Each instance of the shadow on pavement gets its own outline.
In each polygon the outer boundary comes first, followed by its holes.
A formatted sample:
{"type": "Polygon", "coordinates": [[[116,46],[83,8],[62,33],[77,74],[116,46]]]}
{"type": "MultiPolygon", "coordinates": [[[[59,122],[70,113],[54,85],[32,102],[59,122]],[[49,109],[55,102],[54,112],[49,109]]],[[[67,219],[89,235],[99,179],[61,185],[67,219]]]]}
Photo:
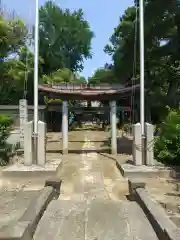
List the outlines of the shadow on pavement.
{"type": "MultiPolygon", "coordinates": [[[[84,143],[88,141],[83,141],[75,140],[77,141],[73,140],[71,141],[67,141],[70,143],[84,143]]],[[[107,142],[107,140],[103,141],[104,140],[100,140],[98,141],[94,140],[89,142],[98,143],[102,143],[100,142],[104,143],[102,142],[107,142]]]]}
{"type": "Polygon", "coordinates": [[[132,148],[133,140],[130,139],[124,136],[123,136],[119,138],[117,138],[117,150],[119,154],[123,154],[132,155],[132,148]]]}
{"type": "MultiPolygon", "coordinates": [[[[132,148],[133,140],[130,139],[124,136],[117,138],[117,153],[120,154],[132,155],[132,148]]],[[[109,147],[110,149],[111,143],[110,139],[107,141],[102,141],[103,145],[102,143],[101,147],[109,147]]]]}
{"type": "Polygon", "coordinates": [[[96,127],[98,128],[91,127],[93,128],[89,127],[87,128],[73,129],[70,131],[104,131],[102,132],[106,131],[102,128],[96,127]]]}
{"type": "MultiPolygon", "coordinates": [[[[110,153],[110,149],[108,148],[104,148],[106,149],[69,149],[68,152],[70,154],[75,154],[90,153],[110,153]]],[[[45,152],[50,153],[58,153],[62,154],[62,150],[48,150],[45,152]]]]}

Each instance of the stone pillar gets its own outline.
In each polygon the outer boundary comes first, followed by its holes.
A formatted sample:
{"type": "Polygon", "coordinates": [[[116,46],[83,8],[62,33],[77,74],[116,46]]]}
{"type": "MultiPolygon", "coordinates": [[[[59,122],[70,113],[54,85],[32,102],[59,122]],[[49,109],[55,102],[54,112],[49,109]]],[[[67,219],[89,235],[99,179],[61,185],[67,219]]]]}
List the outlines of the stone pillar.
{"type": "Polygon", "coordinates": [[[38,146],[37,161],[38,165],[44,166],[46,162],[46,123],[42,122],[43,121],[38,121],[38,146]]]}
{"type": "Polygon", "coordinates": [[[146,123],[145,124],[146,141],[146,165],[150,165],[151,166],[155,164],[154,159],[154,126],[152,124],[146,123]]]}
{"type": "Polygon", "coordinates": [[[110,110],[110,141],[112,138],[112,119],[111,106],[111,102],[109,102],[110,110]]]}
{"type": "Polygon", "coordinates": [[[20,99],[19,102],[19,111],[20,127],[20,148],[24,148],[24,124],[28,122],[28,109],[27,100],[25,99],[20,99]]]}
{"type": "Polygon", "coordinates": [[[63,101],[62,108],[62,138],[63,146],[62,153],[64,154],[68,154],[68,103],[67,101],[63,101]]]}
{"type": "Polygon", "coordinates": [[[27,166],[31,166],[33,162],[33,145],[32,141],[33,129],[33,121],[31,121],[24,124],[24,165],[27,166]]]}
{"type": "Polygon", "coordinates": [[[142,157],[141,140],[141,124],[139,123],[135,124],[134,124],[132,129],[133,137],[133,144],[132,148],[134,149],[132,149],[133,155],[133,160],[135,165],[142,165],[142,157]]]}
{"type": "Polygon", "coordinates": [[[43,109],[41,113],[41,118],[42,116],[41,121],[45,122],[45,110],[43,109]]]}
{"type": "Polygon", "coordinates": [[[116,128],[116,101],[111,101],[110,104],[111,109],[110,113],[111,123],[111,153],[113,154],[117,154],[117,143],[116,128]]]}

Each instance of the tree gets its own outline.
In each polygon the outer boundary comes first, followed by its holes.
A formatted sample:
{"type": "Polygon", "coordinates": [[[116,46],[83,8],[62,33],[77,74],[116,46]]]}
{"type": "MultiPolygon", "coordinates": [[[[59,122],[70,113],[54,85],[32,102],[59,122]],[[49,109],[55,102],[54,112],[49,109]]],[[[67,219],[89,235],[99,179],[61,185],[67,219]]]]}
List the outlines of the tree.
{"type": "Polygon", "coordinates": [[[114,30],[114,32],[110,38],[110,43],[105,46],[104,51],[112,57],[114,68],[115,76],[119,79],[120,79],[121,83],[126,83],[126,82],[132,75],[132,68],[133,62],[134,34],[134,23],[136,15],[136,11],[134,7],[131,7],[126,10],[124,14],[120,19],[120,23],[118,25],[114,30]]]}
{"type": "Polygon", "coordinates": [[[49,75],[43,75],[41,81],[42,82],[48,84],[56,84],[60,83],[77,84],[86,84],[86,79],[84,77],[77,75],[79,74],[74,74],[71,70],[67,68],[63,68],[56,71],[49,75]]]}
{"type": "MultiPolygon", "coordinates": [[[[84,20],[82,11],[80,10],[72,13],[68,10],[64,11],[54,4],[49,1],[40,10],[40,27],[39,31],[40,39],[39,74],[40,79],[45,83],[47,82],[52,83],[60,83],[64,82],[69,83],[77,83],[82,84],[86,83],[86,79],[76,74],[76,70],[81,70],[84,58],[88,58],[91,57],[91,41],[93,34],[90,30],[88,22],[84,20]],[[51,23],[49,22],[49,18],[51,19],[51,23]]],[[[34,55],[30,50],[28,43],[28,32],[24,23],[18,18],[5,18],[3,12],[0,17],[0,41],[1,51],[0,55],[1,61],[0,70],[0,89],[1,93],[0,102],[2,104],[18,104],[20,98],[25,97],[28,99],[29,104],[33,104],[34,55]]]]}
{"type": "Polygon", "coordinates": [[[80,75],[81,74],[75,73],[75,83],[78,84],[87,84],[86,78],[85,77],[80,75]]]}
{"type": "Polygon", "coordinates": [[[25,24],[20,20],[17,18],[9,20],[5,19],[2,14],[0,17],[0,45],[1,49],[0,56],[1,61],[0,68],[0,90],[1,94],[0,101],[1,104],[7,104],[17,102],[19,99],[19,90],[21,89],[19,79],[18,79],[22,72],[17,72],[13,70],[15,70],[15,66],[19,65],[19,68],[22,68],[22,66],[18,59],[16,58],[19,54],[21,50],[21,48],[25,43],[26,39],[27,31],[25,24]]]}
{"type": "Polygon", "coordinates": [[[64,69],[59,69],[51,74],[52,75],[43,75],[42,78],[42,82],[45,83],[51,84],[66,83],[73,83],[75,79],[75,77],[73,73],[72,73],[70,69],[66,68],[62,68],[64,69]]]}
{"type": "Polygon", "coordinates": [[[69,9],[63,10],[51,1],[47,1],[40,9],[39,41],[40,55],[44,60],[43,69],[43,73],[48,75],[58,70],[63,68],[67,68],[74,72],[83,70],[83,60],[86,59],[91,58],[91,41],[93,37],[93,33],[90,29],[89,23],[84,19],[84,15],[82,9],[78,10],[71,13],[69,9]]]}
{"type": "MultiPolygon", "coordinates": [[[[11,84],[12,89],[8,88],[11,89],[10,95],[8,98],[10,102],[10,100],[14,103],[18,103],[20,98],[25,98],[27,99],[29,104],[33,104],[34,86],[34,55],[29,49],[27,46],[23,46],[20,51],[19,54],[18,59],[13,59],[9,61],[8,62],[9,67],[7,72],[6,74],[9,81],[13,82],[12,86],[11,84]]],[[[39,74],[42,75],[42,64],[44,63],[43,59],[39,56],[39,74]]]]}
{"type": "Polygon", "coordinates": [[[155,156],[157,160],[164,163],[164,164],[175,165],[179,166],[180,152],[180,114],[179,110],[173,110],[167,109],[168,111],[167,117],[165,119],[160,125],[159,128],[159,136],[156,138],[155,143],[155,156]]]}
{"type": "Polygon", "coordinates": [[[114,73],[113,69],[104,68],[101,68],[97,69],[93,75],[93,76],[88,79],[88,84],[91,85],[98,85],[104,83],[108,84],[117,83],[118,81],[115,76],[114,73]]]}
{"type": "Polygon", "coordinates": [[[4,62],[9,55],[16,54],[17,54],[21,46],[24,45],[24,44],[26,40],[27,30],[25,26],[24,22],[19,19],[9,20],[5,20],[3,16],[0,16],[0,49],[1,47],[0,56],[1,62],[4,62]]]}
{"type": "MultiPolygon", "coordinates": [[[[179,54],[180,44],[180,14],[179,1],[176,0],[172,1],[165,0],[164,2],[160,1],[146,0],[145,5],[145,72],[146,100],[148,110],[152,113],[158,113],[158,115],[164,115],[165,107],[167,104],[171,107],[177,107],[179,100],[179,80],[180,58],[179,54]]],[[[120,79],[121,82],[125,83],[134,84],[139,82],[139,35],[138,6],[137,4],[137,9],[134,7],[128,8],[120,19],[120,21],[110,39],[110,43],[105,46],[105,52],[112,56],[114,70],[116,78],[120,79]]]]}

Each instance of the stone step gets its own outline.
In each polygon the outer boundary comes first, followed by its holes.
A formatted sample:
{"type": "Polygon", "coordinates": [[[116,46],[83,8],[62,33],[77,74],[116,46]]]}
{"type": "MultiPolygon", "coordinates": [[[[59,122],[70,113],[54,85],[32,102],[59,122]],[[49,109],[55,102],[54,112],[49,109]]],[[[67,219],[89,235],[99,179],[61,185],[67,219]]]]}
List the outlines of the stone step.
{"type": "Polygon", "coordinates": [[[36,231],[34,235],[34,240],[45,240],[43,239],[59,240],[63,239],[70,240],[107,240],[105,239],[118,240],[120,239],[125,240],[131,240],[135,239],[144,240],[154,240],[158,239],[151,226],[144,214],[140,208],[136,203],[132,202],[122,201],[124,202],[115,202],[111,200],[96,200],[98,199],[88,202],[78,202],[67,200],[55,200],[51,202],[42,218],[41,219],[37,227],[36,231]]]}

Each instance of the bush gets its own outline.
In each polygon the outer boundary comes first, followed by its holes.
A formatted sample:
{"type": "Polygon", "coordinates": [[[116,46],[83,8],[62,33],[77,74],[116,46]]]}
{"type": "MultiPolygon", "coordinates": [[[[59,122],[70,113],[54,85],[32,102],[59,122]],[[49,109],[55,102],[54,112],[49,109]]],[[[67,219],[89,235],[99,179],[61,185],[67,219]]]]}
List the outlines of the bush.
{"type": "Polygon", "coordinates": [[[169,110],[169,113],[164,122],[160,125],[159,130],[159,136],[156,138],[155,143],[155,156],[158,161],[172,165],[180,165],[180,111],[173,110],[169,110]]]}
{"type": "Polygon", "coordinates": [[[0,115],[0,165],[4,165],[8,163],[9,158],[8,155],[10,148],[10,146],[6,143],[7,139],[8,138],[10,134],[11,128],[13,121],[11,117],[7,115],[0,115]]]}
{"type": "Polygon", "coordinates": [[[127,123],[123,125],[122,129],[127,135],[127,133],[131,134],[132,132],[132,125],[129,123],[127,123]]]}

